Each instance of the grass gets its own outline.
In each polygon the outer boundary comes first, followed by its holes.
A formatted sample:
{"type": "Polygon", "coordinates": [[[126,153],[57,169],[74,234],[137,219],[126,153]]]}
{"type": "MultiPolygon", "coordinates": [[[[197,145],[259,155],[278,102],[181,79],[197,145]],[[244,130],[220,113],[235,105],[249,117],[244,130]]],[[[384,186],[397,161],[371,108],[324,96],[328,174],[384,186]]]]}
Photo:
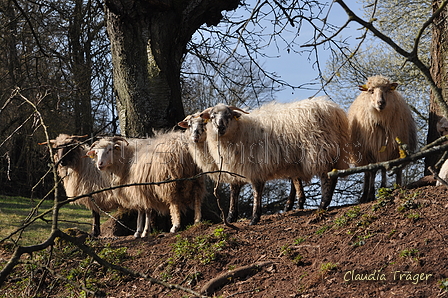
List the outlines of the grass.
{"type": "MultiPolygon", "coordinates": [[[[0,240],[4,238],[21,226],[26,217],[28,216],[34,207],[39,203],[36,199],[33,203],[29,198],[19,197],[12,197],[0,195],[0,240]]],[[[82,206],[74,205],[65,205],[60,209],[59,224],[59,229],[64,229],[73,227],[77,227],[81,230],[91,232],[91,212],[82,206]]],[[[46,220],[38,220],[28,227],[23,234],[19,244],[22,245],[30,245],[39,243],[47,238],[51,230],[51,213],[43,218],[46,220]]],[[[46,200],[38,210],[38,214],[41,214],[45,211],[52,208],[53,204],[52,200],[46,200]]],[[[103,216],[102,220],[108,219],[103,216]]],[[[14,240],[18,237],[14,235],[14,240]]]]}

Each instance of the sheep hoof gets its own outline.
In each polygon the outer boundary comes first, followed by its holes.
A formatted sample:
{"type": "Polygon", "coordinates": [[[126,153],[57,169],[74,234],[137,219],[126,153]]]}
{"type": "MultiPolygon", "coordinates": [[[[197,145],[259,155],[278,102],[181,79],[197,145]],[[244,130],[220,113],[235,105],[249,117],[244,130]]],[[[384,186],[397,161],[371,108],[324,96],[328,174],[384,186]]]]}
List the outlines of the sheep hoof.
{"type": "Polygon", "coordinates": [[[176,225],[173,225],[171,229],[170,228],[170,233],[176,233],[179,229],[180,227],[176,225]]]}
{"type": "Polygon", "coordinates": [[[232,223],[236,222],[236,218],[237,218],[236,214],[235,214],[231,212],[229,212],[229,213],[226,220],[228,221],[226,222],[232,223]]]}
{"type": "Polygon", "coordinates": [[[250,225],[254,225],[258,224],[258,223],[260,220],[260,218],[258,217],[254,217],[249,224],[250,225]]]}
{"type": "Polygon", "coordinates": [[[134,237],[135,238],[140,238],[141,236],[141,232],[137,232],[139,231],[135,232],[134,237]]]}

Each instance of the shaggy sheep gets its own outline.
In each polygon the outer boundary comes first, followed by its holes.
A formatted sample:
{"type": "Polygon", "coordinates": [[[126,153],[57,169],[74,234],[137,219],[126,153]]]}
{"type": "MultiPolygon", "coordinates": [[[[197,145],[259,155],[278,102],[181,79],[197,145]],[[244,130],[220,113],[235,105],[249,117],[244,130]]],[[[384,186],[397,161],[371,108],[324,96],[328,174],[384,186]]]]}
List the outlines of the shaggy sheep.
{"type": "MultiPolygon", "coordinates": [[[[185,135],[189,151],[195,162],[203,172],[207,172],[218,171],[219,169],[217,165],[209,154],[206,141],[206,121],[200,117],[200,113],[195,113],[197,114],[187,116],[184,120],[178,123],[179,127],[186,128],[185,135]]],[[[230,183],[230,201],[229,210],[227,218],[227,222],[236,222],[238,215],[238,199],[241,188],[247,183],[244,179],[227,174],[219,174],[218,173],[209,175],[212,180],[217,181],[218,179],[223,183],[230,183]]]]}
{"type": "MultiPolygon", "coordinates": [[[[74,197],[106,188],[110,185],[104,178],[89,158],[84,158],[89,148],[80,142],[78,136],[70,136],[66,134],[61,134],[54,140],[50,140],[51,146],[57,150],[54,156],[57,163],[57,170],[58,174],[62,179],[65,190],[68,197],[74,197]]],[[[115,209],[119,206],[117,202],[113,197],[111,191],[106,191],[94,195],[91,197],[85,197],[77,200],[73,203],[83,205],[87,208],[92,211],[93,222],[92,229],[92,234],[96,236],[100,235],[100,211],[108,211],[115,209]]]]}
{"type": "MultiPolygon", "coordinates": [[[[188,143],[190,153],[193,157],[194,160],[203,172],[210,172],[219,170],[217,165],[208,151],[206,140],[206,125],[207,121],[200,117],[200,113],[196,113],[192,115],[189,115],[182,121],[178,123],[179,126],[186,129],[185,133],[188,143]]],[[[239,177],[226,174],[221,174],[219,178],[221,182],[230,184],[230,199],[229,210],[227,218],[227,222],[235,222],[238,217],[238,198],[242,186],[249,182],[239,177]]],[[[301,180],[291,181],[291,190],[285,207],[285,211],[290,211],[293,207],[295,198],[297,193],[299,200],[299,208],[302,209],[304,208],[305,197],[301,180]]],[[[218,180],[219,174],[208,175],[214,180],[218,180]]]]}
{"type": "MultiPolygon", "coordinates": [[[[360,87],[361,93],[354,101],[349,109],[348,114],[351,141],[353,156],[353,162],[358,166],[362,166],[371,163],[381,162],[400,157],[398,145],[396,138],[408,146],[409,150],[414,151],[417,145],[417,141],[416,126],[408,106],[398,91],[396,91],[397,83],[391,82],[388,78],[381,76],[374,76],[369,78],[366,84],[360,87]]],[[[374,191],[375,173],[366,172],[362,196],[359,202],[366,202],[374,200],[375,190],[374,191]]],[[[401,170],[396,174],[397,184],[401,184],[401,170]]],[[[385,172],[383,172],[382,178],[382,186],[384,187],[386,183],[386,179],[385,172]]]]}
{"type": "MultiPolygon", "coordinates": [[[[448,120],[444,117],[442,117],[438,122],[436,126],[437,130],[441,137],[448,134],[448,120]]],[[[439,174],[438,174],[440,178],[446,181],[448,181],[448,160],[447,158],[440,169],[439,174]]],[[[442,185],[442,183],[438,181],[437,180],[436,185],[442,185]]]]}
{"type": "Polygon", "coordinates": [[[328,178],[327,172],[335,168],[347,168],[347,162],[346,151],[343,147],[348,143],[348,122],[344,111],[336,104],[330,101],[321,99],[307,99],[301,101],[283,104],[277,103],[271,103],[253,111],[248,116],[240,113],[240,109],[219,104],[202,112],[201,117],[209,120],[207,132],[207,142],[210,152],[218,166],[224,170],[242,175],[252,184],[254,195],[253,215],[250,224],[256,224],[260,220],[261,212],[261,197],[265,182],[269,180],[287,178],[308,181],[315,175],[319,175],[321,179],[322,197],[320,208],[326,208],[330,203],[337,180],[328,178]]]}
{"type": "MultiPolygon", "coordinates": [[[[163,134],[156,134],[155,138],[141,139],[128,139],[128,141],[121,137],[103,138],[93,144],[88,154],[96,159],[96,164],[99,170],[111,173],[111,182],[113,186],[135,183],[159,182],[167,180],[192,177],[198,174],[199,170],[188,152],[187,144],[183,141],[181,132],[171,132],[163,134]]],[[[139,211],[138,228],[135,237],[145,237],[150,230],[148,217],[142,234],[142,213],[146,212],[147,218],[149,210],[155,210],[162,214],[170,214],[172,223],[171,232],[175,232],[180,228],[181,214],[189,206],[194,204],[195,216],[195,222],[201,222],[201,205],[205,190],[204,177],[196,179],[165,183],[158,185],[147,185],[118,188],[117,192],[121,194],[119,198],[130,198],[119,202],[126,208],[139,211]]]]}

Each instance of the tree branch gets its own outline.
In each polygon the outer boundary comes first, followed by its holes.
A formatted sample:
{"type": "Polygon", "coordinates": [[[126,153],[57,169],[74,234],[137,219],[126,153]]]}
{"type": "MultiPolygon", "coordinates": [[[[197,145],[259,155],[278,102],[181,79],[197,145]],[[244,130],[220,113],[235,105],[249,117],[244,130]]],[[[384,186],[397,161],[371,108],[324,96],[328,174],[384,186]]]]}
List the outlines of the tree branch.
{"type": "Polygon", "coordinates": [[[375,172],[380,169],[383,169],[387,171],[392,170],[403,167],[409,163],[414,162],[425,157],[430,155],[448,150],[448,143],[439,146],[439,144],[447,141],[448,136],[444,136],[430,144],[424,147],[418,152],[414,154],[408,156],[404,158],[400,158],[384,162],[375,163],[348,169],[344,170],[334,170],[328,173],[328,177],[332,178],[335,177],[344,177],[352,174],[366,172],[375,172]]]}

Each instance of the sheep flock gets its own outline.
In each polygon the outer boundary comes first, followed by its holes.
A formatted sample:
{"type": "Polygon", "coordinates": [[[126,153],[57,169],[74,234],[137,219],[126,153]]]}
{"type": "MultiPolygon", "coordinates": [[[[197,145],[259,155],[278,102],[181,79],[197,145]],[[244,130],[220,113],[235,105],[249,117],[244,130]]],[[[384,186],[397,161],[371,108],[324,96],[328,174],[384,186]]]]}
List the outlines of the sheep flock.
{"type": "MultiPolygon", "coordinates": [[[[76,201],[92,211],[94,221],[92,233],[95,237],[99,235],[99,212],[112,210],[118,207],[138,211],[136,237],[145,237],[151,232],[150,215],[153,211],[170,216],[172,225],[170,232],[177,232],[181,227],[181,215],[189,208],[193,209],[195,224],[201,221],[201,206],[206,193],[205,173],[214,183],[222,183],[230,186],[229,208],[226,219],[231,222],[238,220],[238,198],[241,188],[248,183],[253,187],[253,209],[249,225],[259,224],[262,213],[262,197],[265,184],[269,180],[284,179],[291,181],[291,192],[284,210],[291,210],[295,197],[299,197],[299,208],[304,208],[305,196],[302,183],[309,183],[313,177],[320,178],[321,192],[320,209],[325,209],[330,205],[338,178],[330,178],[327,172],[394,159],[400,157],[400,144],[405,144],[410,152],[417,148],[417,129],[407,103],[396,89],[397,84],[382,76],[369,77],[365,85],[360,86],[360,94],[353,102],[347,113],[338,105],[329,99],[320,97],[285,103],[272,102],[249,111],[222,103],[189,116],[177,124],[181,129],[155,132],[154,136],[149,138],[129,138],[120,136],[100,137],[89,146],[80,141],[81,137],[62,134],[50,142],[55,151],[55,162],[67,196],[71,198],[103,189],[113,188],[76,201]]],[[[360,203],[373,200],[375,193],[375,172],[366,172],[360,203]]],[[[401,172],[397,171],[397,183],[401,184],[401,172]]],[[[382,185],[386,183],[384,173],[382,185]]]]}

